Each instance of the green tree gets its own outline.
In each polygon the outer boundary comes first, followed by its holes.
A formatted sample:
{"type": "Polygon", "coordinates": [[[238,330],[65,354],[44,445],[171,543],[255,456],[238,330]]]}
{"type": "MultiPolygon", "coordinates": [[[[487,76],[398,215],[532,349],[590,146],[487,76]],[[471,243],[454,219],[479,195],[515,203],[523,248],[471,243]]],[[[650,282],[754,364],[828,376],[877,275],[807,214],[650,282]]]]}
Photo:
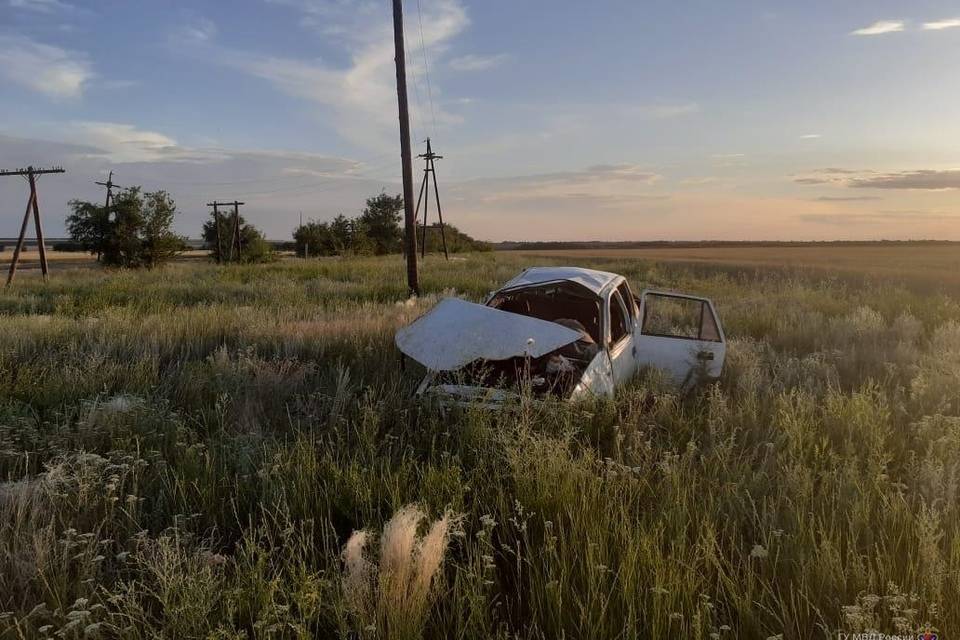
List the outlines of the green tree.
{"type": "MultiPolygon", "coordinates": [[[[401,225],[403,202],[402,195],[390,196],[385,193],[366,199],[366,207],[357,218],[351,219],[341,214],[328,222],[311,221],[296,228],[293,233],[297,255],[322,256],[348,253],[361,254],[379,254],[397,253],[402,250],[403,232],[401,225]]],[[[488,243],[476,240],[451,225],[445,225],[445,232],[448,251],[452,253],[471,251],[490,251],[493,247],[488,243]]],[[[443,250],[439,227],[436,223],[427,228],[426,241],[426,250],[438,252],[443,250]]]]}
{"type": "Polygon", "coordinates": [[[107,244],[110,233],[111,226],[109,213],[106,208],[92,203],[78,200],[71,200],[68,205],[73,211],[66,217],[66,227],[70,238],[84,250],[96,255],[98,261],[100,261],[107,244]]]}
{"type": "Polygon", "coordinates": [[[143,197],[139,186],[121,192],[114,197],[110,230],[103,252],[103,261],[110,265],[129,267],[142,267],[142,243],[140,237],[140,232],[144,224],[143,209],[143,197]]]}
{"type": "Polygon", "coordinates": [[[362,234],[371,242],[373,253],[378,255],[399,252],[402,246],[402,232],[400,224],[403,208],[403,200],[401,195],[390,196],[383,192],[377,196],[367,199],[365,208],[357,221],[362,229],[362,234]]]}
{"type": "MultiPolygon", "coordinates": [[[[208,220],[204,223],[202,233],[205,247],[210,250],[212,256],[215,260],[226,262],[239,259],[235,251],[231,251],[235,221],[232,213],[220,213],[220,233],[223,256],[217,241],[217,223],[212,211],[208,220]]],[[[262,262],[270,260],[274,257],[273,249],[258,229],[249,223],[240,214],[239,219],[241,242],[241,250],[239,258],[241,262],[262,262]]]]}
{"type": "Polygon", "coordinates": [[[109,211],[103,207],[89,202],[74,200],[70,202],[71,211],[66,220],[67,230],[73,240],[96,255],[103,263],[114,266],[151,268],[169,260],[185,248],[184,239],[174,233],[172,227],[176,214],[176,204],[165,191],[144,192],[138,187],[123,190],[117,194],[109,211]]]}
{"type": "Polygon", "coordinates": [[[296,228],[293,233],[297,254],[303,256],[316,256],[341,255],[349,253],[372,253],[369,242],[357,231],[365,228],[359,219],[351,219],[339,213],[331,222],[311,221],[296,228]]]}
{"type": "Polygon", "coordinates": [[[140,234],[142,245],[142,260],[145,266],[151,268],[171,259],[185,248],[185,242],[183,238],[175,234],[171,231],[176,213],[176,204],[166,191],[158,191],[144,194],[141,207],[141,212],[143,224],[140,234]]]}
{"type": "MultiPolygon", "coordinates": [[[[486,251],[491,251],[492,247],[489,243],[477,240],[464,233],[452,225],[445,223],[442,236],[438,222],[427,226],[426,239],[426,252],[443,252],[443,237],[445,237],[448,252],[453,253],[486,251]]],[[[419,228],[418,241],[423,238],[423,229],[419,228]]]]}
{"type": "Polygon", "coordinates": [[[353,250],[355,222],[342,214],[338,214],[329,224],[329,227],[333,243],[338,254],[353,250]]]}
{"type": "Polygon", "coordinates": [[[297,254],[304,257],[334,255],[337,250],[330,224],[313,221],[297,226],[293,233],[294,240],[297,254]]]}

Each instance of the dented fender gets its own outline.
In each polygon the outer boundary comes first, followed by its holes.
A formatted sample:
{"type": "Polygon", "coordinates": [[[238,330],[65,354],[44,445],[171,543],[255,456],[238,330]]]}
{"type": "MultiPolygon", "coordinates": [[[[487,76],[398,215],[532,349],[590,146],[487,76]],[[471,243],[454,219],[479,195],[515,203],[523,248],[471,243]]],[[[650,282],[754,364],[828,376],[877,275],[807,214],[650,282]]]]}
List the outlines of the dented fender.
{"type": "Polygon", "coordinates": [[[614,393],[614,381],[612,364],[607,350],[601,350],[590,363],[584,371],[579,382],[571,394],[570,399],[580,399],[592,397],[612,397],[614,393]]]}

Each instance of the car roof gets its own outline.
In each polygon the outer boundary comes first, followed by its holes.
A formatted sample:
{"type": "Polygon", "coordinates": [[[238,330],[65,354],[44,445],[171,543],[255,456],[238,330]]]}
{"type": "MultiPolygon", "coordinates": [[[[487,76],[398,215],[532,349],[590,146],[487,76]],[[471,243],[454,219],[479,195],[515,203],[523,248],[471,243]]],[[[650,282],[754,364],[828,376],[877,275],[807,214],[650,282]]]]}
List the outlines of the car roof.
{"type": "Polygon", "coordinates": [[[557,266],[555,267],[532,267],[525,270],[504,285],[501,290],[509,289],[559,281],[569,281],[581,285],[598,295],[608,286],[622,276],[614,273],[578,267],[557,266]]]}

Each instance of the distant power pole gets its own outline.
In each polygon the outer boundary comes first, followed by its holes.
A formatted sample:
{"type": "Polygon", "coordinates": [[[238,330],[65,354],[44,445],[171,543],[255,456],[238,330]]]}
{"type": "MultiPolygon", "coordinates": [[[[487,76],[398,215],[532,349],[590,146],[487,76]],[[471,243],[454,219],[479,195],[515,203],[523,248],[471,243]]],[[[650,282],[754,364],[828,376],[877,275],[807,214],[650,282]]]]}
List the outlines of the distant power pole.
{"type": "Polygon", "coordinates": [[[11,262],[6,285],[10,285],[15,275],[23,245],[31,211],[31,209],[33,213],[42,273],[45,282],[48,278],[48,266],[42,227],[38,205],[38,196],[36,184],[38,176],[46,174],[64,173],[62,166],[48,169],[37,169],[30,166],[25,169],[21,169],[9,171],[0,171],[0,176],[7,176],[16,175],[23,176],[28,180],[30,187],[30,194],[16,247],[11,262]]]}
{"type": "MultiPolygon", "coordinates": [[[[109,223],[110,217],[110,209],[113,202],[113,195],[112,191],[114,187],[122,189],[123,188],[112,181],[113,172],[111,169],[107,182],[101,182],[95,181],[95,184],[106,188],[106,196],[104,208],[107,223],[109,223]]],[[[97,246],[97,261],[101,261],[101,247],[97,246]]]]}
{"type": "Polygon", "coordinates": [[[238,261],[242,259],[242,247],[239,211],[239,207],[246,203],[236,201],[227,204],[232,204],[234,209],[233,216],[234,225],[233,230],[233,240],[231,244],[230,259],[232,262],[235,249],[237,258],[238,261]]]}
{"type": "Polygon", "coordinates": [[[435,159],[442,159],[443,157],[432,152],[430,137],[426,138],[427,153],[418,155],[419,158],[424,158],[426,163],[423,178],[415,212],[415,220],[418,216],[420,204],[422,197],[424,204],[424,213],[421,243],[421,257],[425,257],[428,225],[427,219],[429,196],[429,176],[433,174],[433,183],[438,213],[439,224],[445,258],[449,260],[445,234],[434,162],[435,159]]]}
{"type": "Polygon", "coordinates": [[[206,205],[213,207],[216,237],[216,245],[217,249],[216,260],[218,264],[223,262],[223,257],[224,253],[223,251],[222,236],[221,219],[218,208],[222,203],[215,201],[206,205]]]}
{"type": "Polygon", "coordinates": [[[113,195],[112,190],[114,187],[122,189],[122,187],[112,181],[112,171],[110,171],[107,182],[95,182],[95,184],[106,187],[107,193],[106,192],[105,208],[108,218],[111,204],[113,200],[113,195]]]}
{"type": "Polygon", "coordinates": [[[413,182],[405,65],[403,30],[402,0],[393,0],[395,60],[399,116],[403,186],[405,242],[408,287],[411,294],[419,296],[420,292],[417,258],[417,246],[415,212],[413,204],[413,182]]]}
{"type": "Polygon", "coordinates": [[[214,215],[216,227],[216,232],[218,256],[218,263],[223,261],[223,249],[221,225],[221,221],[218,206],[233,206],[233,228],[231,232],[231,238],[230,251],[226,261],[233,262],[235,251],[238,261],[242,256],[242,249],[241,232],[239,214],[239,206],[243,206],[246,203],[237,201],[229,202],[220,202],[216,200],[206,205],[214,208],[214,215]]]}
{"type": "MultiPolygon", "coordinates": [[[[306,235],[304,242],[304,251],[303,258],[309,258],[309,244],[308,235],[306,235]]],[[[300,216],[300,227],[302,230],[303,224],[302,210],[299,214],[300,216]]]]}

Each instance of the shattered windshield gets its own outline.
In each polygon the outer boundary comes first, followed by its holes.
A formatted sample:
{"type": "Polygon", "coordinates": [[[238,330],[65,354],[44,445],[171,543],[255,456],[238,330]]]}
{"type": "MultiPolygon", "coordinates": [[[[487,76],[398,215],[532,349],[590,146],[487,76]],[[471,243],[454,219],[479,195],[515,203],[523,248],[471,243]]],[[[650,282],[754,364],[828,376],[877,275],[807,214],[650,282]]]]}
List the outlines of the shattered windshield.
{"type": "Polygon", "coordinates": [[[601,343],[601,301],[596,295],[579,285],[568,282],[558,282],[532,287],[497,292],[487,305],[500,310],[554,322],[585,333],[592,342],[597,344],[601,343]]]}

